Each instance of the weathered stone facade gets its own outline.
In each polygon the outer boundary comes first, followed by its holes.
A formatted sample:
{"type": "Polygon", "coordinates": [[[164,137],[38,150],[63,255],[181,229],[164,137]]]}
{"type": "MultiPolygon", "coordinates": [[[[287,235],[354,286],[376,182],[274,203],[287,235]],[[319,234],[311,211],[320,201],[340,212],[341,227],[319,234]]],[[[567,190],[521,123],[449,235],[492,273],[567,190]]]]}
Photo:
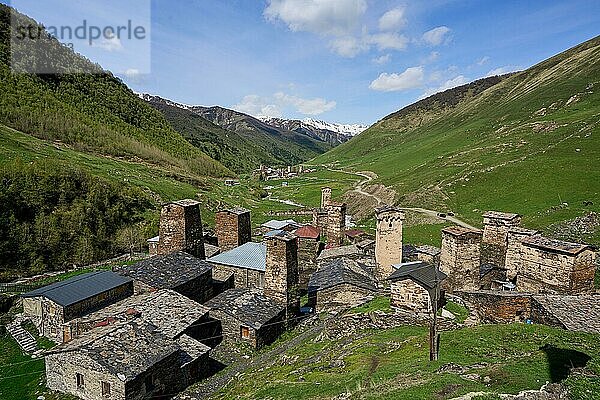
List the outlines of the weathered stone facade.
{"type": "Polygon", "coordinates": [[[345,233],[345,226],[347,206],[346,203],[336,203],[329,201],[327,207],[328,216],[327,229],[327,243],[331,246],[340,246],[344,243],[345,233]]]}
{"type": "Polygon", "coordinates": [[[344,310],[361,304],[373,297],[374,292],[364,288],[345,283],[331,287],[322,290],[309,292],[309,305],[314,308],[316,312],[321,312],[326,311],[328,312],[344,310]]]}
{"type": "Polygon", "coordinates": [[[469,303],[468,304],[475,309],[479,317],[483,322],[490,323],[504,323],[523,322],[531,316],[531,294],[506,291],[482,291],[462,292],[456,294],[469,303]]]}
{"type": "Polygon", "coordinates": [[[202,228],[202,223],[199,205],[200,203],[194,200],[187,199],[165,204],[161,210],[160,225],[160,236],[158,248],[158,254],[163,255],[169,254],[178,251],[183,251],[201,259],[205,259],[205,253],[202,228]]]}
{"type": "Polygon", "coordinates": [[[325,209],[331,199],[331,195],[332,191],[330,187],[325,187],[321,188],[321,209],[325,209]]]}
{"type": "Polygon", "coordinates": [[[390,304],[393,308],[397,308],[410,311],[421,314],[426,314],[431,313],[432,309],[430,296],[426,289],[409,279],[393,282],[392,283],[390,288],[391,290],[391,299],[390,304]]]}
{"type": "Polygon", "coordinates": [[[432,265],[439,265],[439,262],[441,253],[441,249],[436,247],[427,245],[423,245],[416,248],[416,260],[421,261],[428,263],[432,265]]]}
{"type": "Polygon", "coordinates": [[[298,240],[298,258],[299,288],[302,290],[307,290],[307,286],[311,275],[317,270],[317,257],[323,245],[318,239],[310,238],[304,238],[300,237],[298,240]]]}
{"type": "Polygon", "coordinates": [[[522,260],[524,255],[521,241],[526,238],[537,234],[537,231],[518,227],[514,227],[509,229],[507,237],[506,263],[505,263],[507,279],[513,281],[514,281],[522,265],[522,260]]]}
{"type": "Polygon", "coordinates": [[[404,214],[398,208],[387,206],[376,209],[377,226],[376,231],[375,255],[377,268],[375,276],[378,280],[382,281],[389,277],[393,270],[392,265],[401,263],[402,259],[403,221],[405,218],[404,214]]]}
{"type": "Polygon", "coordinates": [[[479,289],[480,270],[480,249],[482,234],[481,230],[474,230],[462,227],[455,226],[442,229],[442,245],[440,257],[440,270],[448,276],[443,287],[450,292],[461,290],[475,290],[479,289]]]}
{"type": "Polygon", "coordinates": [[[262,289],[264,286],[265,272],[263,271],[224,265],[215,264],[213,268],[213,278],[220,281],[226,281],[229,279],[233,278],[233,288],[253,288],[262,289]]]}
{"type": "Polygon", "coordinates": [[[562,294],[575,294],[592,292],[595,270],[595,254],[591,248],[584,245],[548,239],[540,236],[532,236],[522,240],[521,265],[517,279],[517,290],[535,293],[562,294]]]}
{"type": "Polygon", "coordinates": [[[313,209],[313,214],[312,225],[316,227],[320,230],[320,235],[324,238],[327,234],[328,218],[328,213],[326,209],[321,208],[313,209]]]}
{"type": "Polygon", "coordinates": [[[215,230],[218,240],[218,245],[223,253],[224,252],[244,244],[251,241],[251,224],[250,211],[242,208],[235,208],[218,211],[215,215],[215,230]]]}
{"type": "Polygon", "coordinates": [[[269,236],[266,241],[266,256],[265,277],[264,294],[275,301],[286,306],[286,318],[290,319],[295,317],[298,314],[300,306],[300,296],[298,284],[299,275],[298,268],[298,245],[296,236],[285,231],[275,235],[269,236]]]}
{"type": "Polygon", "coordinates": [[[517,214],[505,213],[493,211],[488,211],[483,215],[484,219],[483,221],[484,227],[481,246],[481,264],[490,264],[499,267],[504,267],[506,262],[507,240],[508,232],[511,228],[519,226],[522,217],[517,214]]]}

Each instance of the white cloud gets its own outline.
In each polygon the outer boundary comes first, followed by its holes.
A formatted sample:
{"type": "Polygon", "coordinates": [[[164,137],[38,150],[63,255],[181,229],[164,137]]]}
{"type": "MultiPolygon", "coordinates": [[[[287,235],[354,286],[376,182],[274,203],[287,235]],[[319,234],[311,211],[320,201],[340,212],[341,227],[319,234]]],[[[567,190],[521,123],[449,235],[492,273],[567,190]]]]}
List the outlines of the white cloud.
{"type": "Polygon", "coordinates": [[[445,42],[447,36],[451,30],[445,26],[441,26],[435,28],[428,31],[423,34],[422,38],[424,42],[432,46],[437,46],[445,42]]]}
{"type": "Polygon", "coordinates": [[[356,56],[357,54],[369,51],[372,47],[376,47],[379,51],[392,50],[403,50],[407,47],[409,40],[403,35],[395,33],[382,33],[372,34],[363,33],[363,37],[357,38],[352,36],[337,38],[330,42],[330,48],[336,53],[341,56],[351,58],[356,56]]]}
{"type": "Polygon", "coordinates": [[[404,16],[405,12],[405,8],[399,7],[398,8],[392,9],[386,12],[379,20],[379,29],[383,31],[395,31],[403,28],[406,24],[406,20],[404,16]]]}
{"type": "Polygon", "coordinates": [[[440,53],[436,51],[432,51],[423,61],[425,63],[431,63],[435,61],[439,58],[440,53]]]}
{"type": "Polygon", "coordinates": [[[374,45],[381,51],[389,49],[394,50],[404,50],[406,47],[409,41],[406,36],[395,33],[377,33],[379,34],[367,35],[365,38],[366,43],[374,45]]]}
{"type": "Polygon", "coordinates": [[[319,115],[336,107],[336,101],[328,101],[322,98],[317,98],[307,99],[292,95],[286,94],[282,92],[277,92],[272,96],[264,97],[253,94],[244,96],[240,102],[231,107],[236,110],[257,117],[282,117],[284,108],[289,106],[299,113],[306,115],[319,115]]]}
{"type": "Polygon", "coordinates": [[[241,102],[231,107],[240,112],[259,117],[260,116],[277,117],[281,117],[281,111],[277,105],[273,104],[269,104],[268,100],[264,98],[257,95],[247,95],[240,101],[241,102]]]}
{"type": "Polygon", "coordinates": [[[490,57],[488,56],[484,56],[476,62],[477,64],[477,65],[481,66],[487,63],[490,59],[490,57]]]}
{"type": "Polygon", "coordinates": [[[424,75],[423,67],[419,66],[420,67],[413,67],[407,68],[403,73],[390,73],[392,74],[384,73],[380,74],[378,78],[371,82],[369,88],[373,90],[389,92],[387,91],[400,91],[420,87],[423,81],[424,75]]]}
{"type": "Polygon", "coordinates": [[[322,35],[333,35],[340,36],[347,35],[353,31],[360,23],[361,19],[367,8],[366,0],[269,0],[263,15],[269,20],[272,21],[282,20],[292,31],[305,31],[315,33],[322,35]]]}
{"type": "Polygon", "coordinates": [[[117,36],[113,36],[110,38],[103,37],[101,41],[99,42],[92,42],[92,47],[95,47],[103,49],[110,52],[115,51],[119,51],[123,49],[123,46],[121,41],[117,36]]]}
{"type": "Polygon", "coordinates": [[[382,65],[388,63],[391,59],[391,54],[386,54],[372,59],[372,62],[376,64],[382,65]]]}
{"type": "Polygon", "coordinates": [[[420,97],[420,100],[434,94],[440,92],[459,86],[463,85],[468,83],[469,81],[465,76],[460,75],[448,80],[438,87],[432,88],[427,89],[420,97]]]}
{"type": "Polygon", "coordinates": [[[336,107],[336,101],[328,101],[322,98],[305,99],[295,96],[285,94],[280,91],[273,96],[284,104],[295,106],[297,111],[305,115],[319,115],[336,107]]]}
{"type": "Polygon", "coordinates": [[[510,72],[514,72],[520,70],[522,70],[522,67],[518,66],[504,66],[492,70],[487,73],[486,76],[487,77],[506,74],[510,72]]]}
{"type": "Polygon", "coordinates": [[[128,69],[122,74],[129,78],[138,78],[141,74],[139,70],[134,68],[129,68],[131,69],[128,69]]]}
{"type": "Polygon", "coordinates": [[[344,37],[335,39],[330,42],[330,46],[333,51],[339,55],[343,57],[352,58],[358,54],[368,50],[369,46],[363,40],[352,37],[344,37]]]}

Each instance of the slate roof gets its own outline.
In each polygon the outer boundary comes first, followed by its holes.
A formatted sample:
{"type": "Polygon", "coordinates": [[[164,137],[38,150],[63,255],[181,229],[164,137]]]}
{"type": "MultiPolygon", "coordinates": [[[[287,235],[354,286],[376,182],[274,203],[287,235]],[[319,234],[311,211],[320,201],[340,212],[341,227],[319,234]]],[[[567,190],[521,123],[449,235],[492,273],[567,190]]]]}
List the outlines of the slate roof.
{"type": "Polygon", "coordinates": [[[113,323],[126,321],[132,318],[130,311],[132,310],[140,314],[138,318],[152,324],[169,338],[175,338],[181,334],[189,327],[195,323],[208,313],[208,308],[172,290],[164,289],[153,292],[135,295],[80,318],[77,322],[84,323],[95,322],[100,323],[112,319],[113,323]]]}
{"type": "Polygon", "coordinates": [[[123,381],[131,381],[152,366],[171,355],[181,350],[174,340],[168,338],[153,325],[143,321],[130,321],[126,323],[100,328],[87,333],[81,337],[60,345],[46,353],[53,354],[57,353],[79,351],[104,368],[110,373],[117,376],[123,381]]]}
{"type": "Polygon", "coordinates": [[[484,219],[485,218],[490,218],[506,220],[512,220],[520,216],[519,214],[494,211],[488,211],[483,214],[484,219]]]}
{"type": "Polygon", "coordinates": [[[221,212],[226,212],[238,215],[243,215],[241,214],[249,213],[250,211],[244,208],[240,207],[233,207],[235,208],[231,208],[218,211],[221,212]]]}
{"type": "Polygon", "coordinates": [[[200,204],[200,202],[192,199],[182,199],[184,200],[179,200],[168,203],[166,204],[174,204],[179,205],[183,207],[195,206],[200,204]]]}
{"type": "Polygon", "coordinates": [[[262,224],[261,226],[272,230],[280,230],[286,228],[284,227],[292,226],[297,228],[301,227],[301,224],[300,224],[295,221],[291,219],[287,220],[271,220],[262,224]]]}
{"type": "Polygon", "coordinates": [[[347,245],[349,246],[344,246],[329,248],[326,249],[321,252],[317,259],[319,261],[328,259],[354,255],[360,255],[362,254],[359,249],[356,245],[347,245]]]}
{"type": "Polygon", "coordinates": [[[600,334],[600,296],[596,295],[582,295],[574,296],[552,295],[534,295],[533,298],[537,303],[543,307],[546,312],[558,320],[567,330],[578,331],[600,334]]]}
{"type": "Polygon", "coordinates": [[[423,245],[416,248],[416,251],[419,253],[435,256],[439,255],[441,253],[441,249],[433,246],[427,245],[423,245]]]}
{"type": "Polygon", "coordinates": [[[238,247],[210,258],[207,261],[211,263],[261,271],[265,271],[266,265],[266,245],[263,243],[248,242],[238,247]]]}
{"type": "Polygon", "coordinates": [[[302,238],[314,239],[318,239],[320,236],[320,230],[317,228],[311,225],[307,225],[305,226],[300,228],[293,232],[299,237],[302,238]]]}
{"type": "Polygon", "coordinates": [[[474,234],[481,235],[482,231],[478,229],[472,229],[464,227],[458,226],[452,226],[450,227],[444,228],[443,227],[442,232],[451,234],[455,236],[461,236],[467,234],[474,234]]]}
{"type": "Polygon", "coordinates": [[[376,287],[373,277],[357,262],[348,258],[337,258],[320,266],[317,271],[312,274],[309,280],[308,287],[308,291],[311,292],[322,290],[342,284],[348,284],[370,290],[375,291],[376,287]]]}
{"type": "Polygon", "coordinates": [[[184,334],[176,340],[182,352],[180,358],[180,365],[183,366],[197,359],[211,350],[211,348],[198,341],[184,334]]]}
{"type": "Polygon", "coordinates": [[[204,245],[205,249],[205,254],[207,258],[213,257],[214,256],[220,253],[220,247],[205,243],[204,245]]]}
{"type": "Polygon", "coordinates": [[[102,293],[132,282],[131,278],[121,276],[111,271],[96,271],[83,274],[33,290],[21,296],[26,298],[35,297],[45,297],[62,306],[68,306],[79,302],[102,293]]]}
{"type": "Polygon", "coordinates": [[[242,323],[255,329],[259,329],[283,311],[286,310],[284,306],[265,296],[261,291],[243,288],[229,289],[205,303],[205,306],[213,310],[218,310],[231,316],[242,323]]]}
{"type": "Polygon", "coordinates": [[[511,233],[527,235],[531,236],[536,234],[540,231],[525,228],[516,226],[518,227],[513,227],[509,229],[510,234],[511,233]]]}
{"type": "Polygon", "coordinates": [[[156,289],[173,289],[185,283],[195,279],[211,270],[211,265],[204,261],[184,252],[176,252],[168,255],[155,256],[132,265],[126,265],[115,267],[114,271],[120,275],[127,276],[144,283],[156,289]]]}
{"type": "Polygon", "coordinates": [[[426,289],[430,290],[435,288],[437,282],[441,282],[448,277],[446,274],[440,271],[433,265],[419,261],[412,262],[393,265],[396,270],[389,276],[388,280],[395,281],[410,279],[421,285],[426,289]]]}
{"type": "Polygon", "coordinates": [[[528,246],[542,249],[569,255],[576,255],[582,251],[589,248],[589,246],[584,244],[568,242],[559,240],[552,239],[540,236],[531,236],[521,240],[521,243],[528,246]]]}

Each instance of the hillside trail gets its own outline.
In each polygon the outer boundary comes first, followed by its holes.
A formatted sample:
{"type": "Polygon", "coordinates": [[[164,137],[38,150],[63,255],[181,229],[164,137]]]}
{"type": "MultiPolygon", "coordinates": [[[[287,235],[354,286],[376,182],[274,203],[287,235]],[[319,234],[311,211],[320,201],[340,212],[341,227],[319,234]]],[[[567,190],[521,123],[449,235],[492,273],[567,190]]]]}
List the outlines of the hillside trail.
{"type": "MultiPolygon", "coordinates": [[[[379,196],[365,191],[364,186],[376,178],[376,174],[370,171],[353,172],[339,169],[334,169],[329,167],[325,167],[331,171],[353,175],[365,178],[357,183],[352,191],[361,195],[372,198],[377,202],[377,206],[383,205],[384,201],[379,196]]],[[[438,215],[442,213],[441,211],[432,210],[419,207],[398,207],[404,211],[413,211],[442,220],[448,221],[460,226],[470,229],[479,229],[453,216],[448,216],[442,217],[438,215]]]]}

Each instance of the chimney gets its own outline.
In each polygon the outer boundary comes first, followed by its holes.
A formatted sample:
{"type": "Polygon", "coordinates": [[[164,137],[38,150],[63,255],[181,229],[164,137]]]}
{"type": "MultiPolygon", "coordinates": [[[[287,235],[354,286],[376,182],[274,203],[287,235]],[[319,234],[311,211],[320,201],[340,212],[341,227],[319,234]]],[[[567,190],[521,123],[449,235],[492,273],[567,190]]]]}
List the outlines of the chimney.
{"type": "Polygon", "coordinates": [[[205,253],[203,237],[201,215],[198,201],[187,199],[165,204],[161,210],[160,223],[160,235],[158,249],[158,254],[163,255],[170,254],[179,251],[183,251],[201,259],[205,259],[205,253]]]}
{"type": "Polygon", "coordinates": [[[298,315],[300,306],[300,298],[298,284],[298,250],[297,237],[291,233],[283,231],[279,233],[266,238],[266,265],[264,285],[264,294],[268,297],[286,306],[286,319],[291,319],[298,315]]]}
{"type": "Polygon", "coordinates": [[[218,242],[221,252],[224,252],[245,244],[251,240],[251,224],[250,211],[246,209],[240,207],[218,211],[215,215],[215,229],[218,242]]]}
{"type": "Polygon", "coordinates": [[[403,227],[404,213],[396,207],[388,206],[383,206],[375,210],[377,219],[375,252],[376,264],[376,278],[381,281],[386,280],[393,271],[392,265],[402,263],[403,227]]]}

